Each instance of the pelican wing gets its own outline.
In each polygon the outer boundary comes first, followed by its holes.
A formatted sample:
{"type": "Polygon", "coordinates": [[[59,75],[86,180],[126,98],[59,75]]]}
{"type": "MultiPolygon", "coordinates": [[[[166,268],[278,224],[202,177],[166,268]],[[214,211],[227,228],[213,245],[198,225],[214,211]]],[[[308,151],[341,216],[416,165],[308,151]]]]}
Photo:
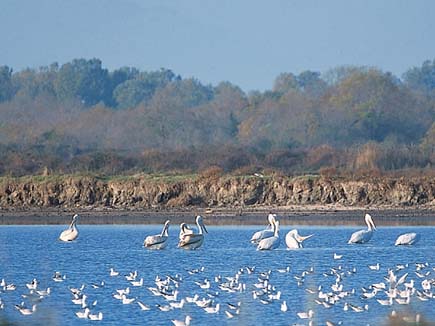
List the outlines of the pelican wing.
{"type": "Polygon", "coordinates": [[[289,232],[286,236],[285,240],[286,244],[289,249],[295,249],[302,248],[302,247],[301,243],[297,241],[295,237],[289,232]]]}
{"type": "Polygon", "coordinates": [[[258,244],[261,240],[275,236],[274,235],[274,231],[271,229],[264,229],[266,230],[259,231],[254,233],[250,241],[253,243],[258,244]]]}
{"type": "Polygon", "coordinates": [[[372,230],[359,230],[361,231],[354,232],[348,242],[350,244],[360,244],[368,242],[371,239],[373,232],[372,230]]]}
{"type": "Polygon", "coordinates": [[[260,250],[270,250],[278,248],[278,247],[280,243],[280,239],[278,236],[274,236],[264,239],[262,239],[259,243],[257,249],[260,250]]]}
{"type": "Polygon", "coordinates": [[[204,240],[204,236],[201,234],[184,234],[184,236],[180,239],[179,244],[178,246],[180,247],[191,246],[189,245],[200,244],[204,240]]]}
{"type": "Polygon", "coordinates": [[[78,236],[78,232],[76,228],[72,227],[74,228],[69,228],[66,230],[65,230],[60,234],[59,239],[63,241],[71,241],[75,240],[78,236]]]}
{"type": "Polygon", "coordinates": [[[168,237],[168,236],[157,235],[153,235],[151,236],[147,236],[144,242],[144,246],[146,247],[150,247],[152,246],[161,244],[167,241],[168,237]]]}
{"type": "Polygon", "coordinates": [[[412,245],[416,243],[419,240],[420,236],[416,233],[405,233],[407,234],[403,234],[398,237],[395,243],[396,247],[398,245],[412,245]]]}

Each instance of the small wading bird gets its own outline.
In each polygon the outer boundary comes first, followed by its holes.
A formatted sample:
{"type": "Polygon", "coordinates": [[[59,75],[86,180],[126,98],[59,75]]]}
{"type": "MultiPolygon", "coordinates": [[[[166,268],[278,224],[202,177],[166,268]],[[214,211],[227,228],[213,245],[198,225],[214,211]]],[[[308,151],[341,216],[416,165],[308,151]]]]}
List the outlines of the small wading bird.
{"type": "Polygon", "coordinates": [[[77,220],[79,216],[80,215],[75,214],[72,219],[72,221],[68,229],[64,230],[61,234],[60,233],[59,240],[66,242],[75,240],[78,236],[78,231],[76,227],[77,220]]]}
{"type": "Polygon", "coordinates": [[[297,229],[292,229],[294,230],[289,231],[286,236],[285,239],[286,244],[288,249],[294,249],[303,248],[302,242],[312,237],[314,235],[303,236],[299,235],[297,229]]]}
{"type": "Polygon", "coordinates": [[[360,244],[367,243],[372,237],[373,233],[376,229],[376,227],[371,216],[369,214],[365,214],[365,221],[368,227],[367,230],[360,230],[356,232],[354,232],[348,242],[348,244],[360,244]]]}
{"type": "Polygon", "coordinates": [[[157,235],[147,236],[144,241],[144,246],[149,249],[155,249],[157,250],[166,248],[168,241],[168,230],[170,221],[168,219],[165,223],[163,228],[160,234],[157,235]]]}
{"type": "MultiPolygon", "coordinates": [[[[204,240],[204,232],[208,234],[208,232],[203,222],[203,219],[199,214],[196,218],[196,222],[198,230],[198,233],[183,233],[181,237],[178,246],[179,248],[188,249],[188,250],[195,249],[199,248],[202,244],[204,240]]],[[[181,236],[181,231],[180,234],[181,236]]]]}
{"type": "Polygon", "coordinates": [[[274,227],[276,219],[276,214],[269,213],[271,214],[268,215],[268,220],[269,224],[267,228],[261,231],[258,231],[253,234],[250,241],[254,244],[258,244],[261,240],[266,238],[273,237],[274,235],[274,227]]]}
{"type": "Polygon", "coordinates": [[[395,242],[395,244],[396,246],[401,245],[412,245],[419,241],[420,237],[420,235],[416,233],[406,233],[401,235],[400,235],[395,242]]]}

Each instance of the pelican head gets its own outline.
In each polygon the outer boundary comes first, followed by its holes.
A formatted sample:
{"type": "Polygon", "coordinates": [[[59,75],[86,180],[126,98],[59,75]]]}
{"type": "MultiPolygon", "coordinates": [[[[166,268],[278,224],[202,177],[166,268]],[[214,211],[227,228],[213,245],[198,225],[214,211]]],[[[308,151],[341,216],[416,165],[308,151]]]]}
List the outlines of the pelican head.
{"type": "Polygon", "coordinates": [[[202,216],[198,215],[196,218],[196,223],[197,225],[199,230],[204,230],[207,234],[208,232],[204,224],[202,216]]]}
{"type": "Polygon", "coordinates": [[[168,236],[168,230],[170,222],[170,220],[167,220],[165,223],[161,233],[162,237],[163,235],[168,236]]]}
{"type": "Polygon", "coordinates": [[[276,218],[276,214],[269,213],[268,217],[268,221],[271,226],[273,227],[274,223],[275,225],[276,218]]]}
{"type": "Polygon", "coordinates": [[[365,214],[365,221],[367,225],[369,230],[374,230],[376,231],[377,229],[372,218],[370,214],[365,214]]]}
{"type": "Polygon", "coordinates": [[[277,237],[279,233],[279,221],[275,221],[274,224],[274,236],[277,237]]]}

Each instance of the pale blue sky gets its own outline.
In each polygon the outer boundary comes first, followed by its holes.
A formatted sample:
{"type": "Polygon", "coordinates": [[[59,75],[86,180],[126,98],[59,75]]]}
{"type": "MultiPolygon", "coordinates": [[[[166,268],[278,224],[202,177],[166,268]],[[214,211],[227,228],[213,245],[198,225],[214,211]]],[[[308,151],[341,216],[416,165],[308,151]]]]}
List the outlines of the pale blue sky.
{"type": "Polygon", "coordinates": [[[142,0],[0,0],[0,35],[2,42],[0,49],[0,65],[6,64],[17,70],[27,67],[36,67],[57,61],[61,64],[75,58],[101,58],[104,66],[112,70],[124,66],[134,66],[144,70],[154,70],[164,66],[185,77],[196,77],[204,83],[216,83],[226,80],[242,87],[245,91],[270,89],[276,76],[282,72],[292,72],[297,74],[305,70],[324,72],[339,65],[364,65],[375,66],[385,71],[390,71],[400,77],[409,67],[421,65],[424,60],[435,58],[435,1],[427,0],[298,0],[263,0],[183,0],[173,1],[156,0],[152,1],[142,0]]]}

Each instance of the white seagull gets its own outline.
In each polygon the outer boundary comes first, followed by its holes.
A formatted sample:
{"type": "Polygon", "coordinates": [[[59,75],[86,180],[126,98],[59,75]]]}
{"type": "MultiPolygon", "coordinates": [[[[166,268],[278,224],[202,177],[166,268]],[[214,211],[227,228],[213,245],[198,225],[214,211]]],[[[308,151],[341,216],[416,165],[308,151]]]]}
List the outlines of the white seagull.
{"type": "Polygon", "coordinates": [[[402,245],[412,245],[419,241],[420,237],[420,235],[416,233],[412,232],[413,233],[406,233],[399,236],[395,242],[395,246],[402,245]]]}
{"type": "Polygon", "coordinates": [[[168,219],[165,223],[163,228],[160,234],[157,235],[147,236],[144,241],[144,245],[146,248],[153,249],[164,249],[167,245],[168,241],[168,230],[170,221],[168,219]]]}
{"type": "Polygon", "coordinates": [[[198,229],[198,233],[184,233],[179,242],[178,247],[181,248],[190,250],[191,249],[195,249],[199,248],[202,244],[204,240],[204,232],[208,234],[208,232],[203,222],[203,219],[199,214],[196,218],[196,222],[198,229]]]}
{"type": "Polygon", "coordinates": [[[185,317],[185,321],[176,320],[172,320],[172,323],[176,326],[189,326],[190,324],[190,322],[192,318],[188,315],[185,317]]]}
{"type": "Polygon", "coordinates": [[[77,220],[79,216],[80,215],[75,214],[72,219],[72,221],[68,229],[64,230],[61,234],[60,233],[59,240],[64,241],[66,242],[75,240],[78,236],[78,231],[76,227],[77,220]]]}
{"type": "Polygon", "coordinates": [[[303,248],[302,242],[312,237],[314,235],[303,236],[299,235],[297,229],[292,229],[294,230],[289,231],[286,236],[285,239],[286,244],[288,249],[294,249],[303,248]]]}
{"type": "Polygon", "coordinates": [[[252,236],[250,241],[254,244],[258,244],[261,240],[266,238],[273,237],[274,235],[274,224],[276,220],[276,214],[269,213],[268,218],[269,226],[264,230],[255,232],[252,236]]]}
{"type": "Polygon", "coordinates": [[[353,233],[351,237],[348,242],[348,244],[360,244],[367,243],[372,237],[373,233],[376,229],[376,227],[371,216],[369,214],[365,214],[365,221],[368,227],[367,230],[361,230],[353,233]]]}
{"type": "Polygon", "coordinates": [[[258,243],[257,250],[270,250],[278,248],[280,244],[279,231],[279,221],[274,221],[274,236],[263,239],[258,243]]]}

